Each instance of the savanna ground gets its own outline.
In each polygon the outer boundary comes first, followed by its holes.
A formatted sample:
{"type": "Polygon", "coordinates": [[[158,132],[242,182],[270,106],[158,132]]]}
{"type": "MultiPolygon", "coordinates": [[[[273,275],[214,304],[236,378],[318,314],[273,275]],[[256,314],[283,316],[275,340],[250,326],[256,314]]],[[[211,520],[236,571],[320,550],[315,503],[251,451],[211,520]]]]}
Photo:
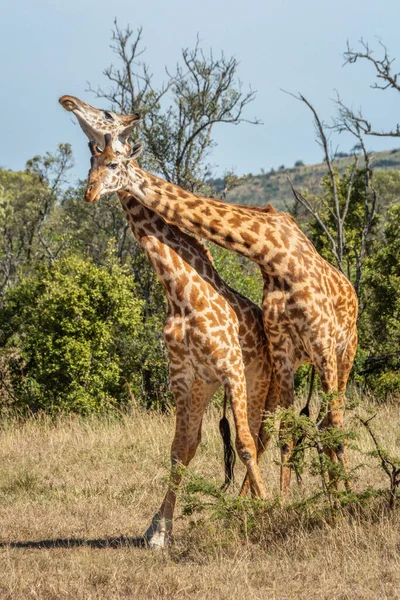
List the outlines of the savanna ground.
{"type": "MultiPolygon", "coordinates": [[[[251,531],[246,529],[246,519],[241,521],[228,513],[215,519],[216,511],[210,508],[190,516],[182,516],[183,497],[177,505],[174,543],[169,551],[152,551],[136,546],[137,538],[145,531],[164,494],[175,416],[134,410],[129,416],[93,418],[61,418],[54,423],[45,418],[33,418],[25,422],[10,420],[1,426],[0,501],[0,599],[58,598],[89,599],[149,598],[288,599],[400,599],[400,509],[389,511],[382,497],[371,500],[367,508],[344,511],[333,523],[318,509],[283,510],[277,505],[269,509],[251,531]]],[[[189,469],[219,485],[223,478],[222,449],[218,430],[219,410],[210,408],[205,419],[202,444],[189,469]]],[[[372,426],[389,453],[400,456],[400,422],[398,405],[380,406],[372,426]]],[[[351,454],[352,465],[362,463],[355,484],[356,489],[386,487],[385,477],[374,460],[353,450],[351,454]]],[[[274,441],[262,462],[262,474],[272,498],[277,496],[279,483],[278,450],[274,441]]],[[[302,490],[293,481],[291,501],[313,493],[318,485],[318,478],[306,473],[302,490]]],[[[360,428],[358,444],[363,451],[374,449],[368,433],[360,428]]],[[[236,468],[236,486],[227,493],[233,500],[243,473],[241,466],[236,468]]],[[[365,414],[366,403],[355,411],[365,414]]]]}

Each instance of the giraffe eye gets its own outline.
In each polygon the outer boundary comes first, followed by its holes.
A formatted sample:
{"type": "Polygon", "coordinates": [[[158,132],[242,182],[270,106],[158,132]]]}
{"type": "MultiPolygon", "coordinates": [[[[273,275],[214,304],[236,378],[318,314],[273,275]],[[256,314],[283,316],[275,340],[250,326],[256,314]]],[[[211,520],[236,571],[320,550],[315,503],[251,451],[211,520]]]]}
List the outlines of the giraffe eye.
{"type": "Polygon", "coordinates": [[[111,120],[113,120],[113,117],[110,112],[106,111],[104,111],[104,116],[105,114],[106,119],[111,120]]]}
{"type": "Polygon", "coordinates": [[[118,164],[116,163],[110,163],[108,166],[109,169],[115,170],[117,168],[118,164]]]}

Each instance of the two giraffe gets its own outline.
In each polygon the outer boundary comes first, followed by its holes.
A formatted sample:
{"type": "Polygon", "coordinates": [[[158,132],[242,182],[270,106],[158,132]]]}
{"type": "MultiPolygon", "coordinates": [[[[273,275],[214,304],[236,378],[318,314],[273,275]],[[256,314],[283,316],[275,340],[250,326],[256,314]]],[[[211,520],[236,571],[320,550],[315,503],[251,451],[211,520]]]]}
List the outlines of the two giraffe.
{"type": "MultiPolygon", "coordinates": [[[[274,366],[274,372],[281,406],[288,408],[294,401],[294,372],[301,363],[310,362],[320,377],[323,391],[329,395],[329,408],[323,424],[343,428],[342,411],[346,386],[357,346],[357,331],[356,326],[358,303],[354,288],[344,275],[322,258],[291,217],[284,213],[278,213],[271,207],[262,210],[225,203],[216,199],[199,197],[144,171],[133,159],[141,152],[137,144],[130,159],[116,155],[108,138],[103,152],[94,152],[85,199],[91,203],[101,196],[121,189],[134,196],[142,205],[154,211],[167,222],[245,256],[260,266],[264,282],[262,311],[274,366]]],[[[282,445],[281,488],[284,496],[288,488],[291,470],[286,466],[292,450],[292,443],[282,445]]],[[[339,459],[347,473],[347,459],[344,445],[340,445],[335,451],[330,451],[333,460],[339,459]]]]}
{"type": "MultiPolygon", "coordinates": [[[[117,190],[133,234],[155,270],[165,290],[168,308],[164,329],[164,336],[170,363],[170,383],[176,405],[176,428],[171,450],[172,467],[170,484],[163,502],[146,534],[148,545],[163,548],[171,531],[177,489],[181,476],[180,465],[188,465],[195,453],[201,438],[201,427],[204,411],[215,391],[222,384],[231,403],[235,422],[237,450],[247,469],[254,494],[264,498],[265,492],[257,465],[267,442],[264,429],[261,425],[263,411],[274,411],[279,400],[272,387],[269,395],[272,366],[268,343],[264,331],[261,309],[228,286],[215,270],[211,256],[203,244],[174,225],[169,225],[153,211],[143,206],[134,195],[117,190]]],[[[83,130],[90,139],[104,146],[104,135],[109,134],[113,149],[123,159],[131,149],[126,140],[132,129],[139,121],[139,115],[125,116],[97,109],[71,96],[63,96],[59,101],[65,109],[75,114],[83,130]]],[[[92,143],[92,151],[96,156],[98,152],[92,143]]],[[[249,485],[247,481],[243,486],[243,494],[249,485]]]]}
{"type": "MultiPolygon", "coordinates": [[[[102,154],[92,146],[93,157],[86,197],[88,201],[97,200],[102,194],[124,190],[143,205],[158,214],[167,222],[241,253],[260,265],[264,280],[263,315],[270,351],[274,361],[276,378],[274,392],[282,406],[289,406],[293,401],[293,376],[297,366],[303,362],[311,362],[319,373],[324,392],[333,392],[324,424],[341,427],[343,398],[357,343],[356,319],[357,315],[357,299],[353,288],[348,280],[320,256],[289,215],[278,213],[271,207],[264,210],[225,204],[217,200],[198,197],[143,171],[132,158],[114,152],[112,145],[119,152],[110,138],[102,154]]],[[[285,465],[291,454],[290,443],[282,446],[281,490],[284,495],[289,485],[290,471],[285,465]]],[[[332,458],[338,457],[346,468],[345,448],[339,447],[332,458]]],[[[103,146],[103,141],[93,129],[90,135],[103,146]]],[[[136,156],[141,148],[135,147],[136,156]]]]}

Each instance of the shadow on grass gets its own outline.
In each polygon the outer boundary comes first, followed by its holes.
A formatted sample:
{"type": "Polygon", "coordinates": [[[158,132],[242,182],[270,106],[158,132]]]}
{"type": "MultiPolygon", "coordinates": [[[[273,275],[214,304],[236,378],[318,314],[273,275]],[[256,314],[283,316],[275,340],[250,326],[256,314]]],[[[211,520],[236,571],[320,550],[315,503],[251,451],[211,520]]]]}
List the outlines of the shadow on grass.
{"type": "Polygon", "coordinates": [[[100,539],[70,538],[60,538],[31,541],[20,541],[0,542],[0,548],[18,548],[41,549],[64,548],[88,547],[98,549],[116,549],[125,547],[146,548],[147,546],[143,537],[131,537],[120,536],[116,537],[108,537],[100,539]]]}

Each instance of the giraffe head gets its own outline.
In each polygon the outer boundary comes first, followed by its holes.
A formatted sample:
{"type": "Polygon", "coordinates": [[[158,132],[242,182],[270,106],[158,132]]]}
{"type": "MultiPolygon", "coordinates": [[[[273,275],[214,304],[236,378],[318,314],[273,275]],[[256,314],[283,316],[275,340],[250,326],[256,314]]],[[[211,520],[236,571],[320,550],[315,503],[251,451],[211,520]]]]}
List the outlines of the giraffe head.
{"type": "Polygon", "coordinates": [[[77,118],[82,129],[89,139],[95,141],[99,147],[103,147],[104,143],[104,136],[107,134],[111,135],[114,150],[124,154],[130,153],[130,146],[127,140],[133,129],[136,126],[141,122],[141,117],[139,113],[135,113],[130,115],[121,115],[112,111],[97,109],[73,96],[65,95],[59,99],[59,103],[68,111],[73,113],[77,118]]]}
{"type": "Polygon", "coordinates": [[[90,202],[96,201],[103,195],[110,194],[124,189],[128,184],[130,180],[129,167],[129,163],[140,155],[144,147],[142,143],[138,143],[133,146],[129,156],[123,155],[113,150],[111,134],[106,134],[103,141],[104,149],[102,152],[93,140],[88,144],[92,155],[91,160],[91,166],[88,177],[88,184],[85,193],[85,201],[90,202]]]}

